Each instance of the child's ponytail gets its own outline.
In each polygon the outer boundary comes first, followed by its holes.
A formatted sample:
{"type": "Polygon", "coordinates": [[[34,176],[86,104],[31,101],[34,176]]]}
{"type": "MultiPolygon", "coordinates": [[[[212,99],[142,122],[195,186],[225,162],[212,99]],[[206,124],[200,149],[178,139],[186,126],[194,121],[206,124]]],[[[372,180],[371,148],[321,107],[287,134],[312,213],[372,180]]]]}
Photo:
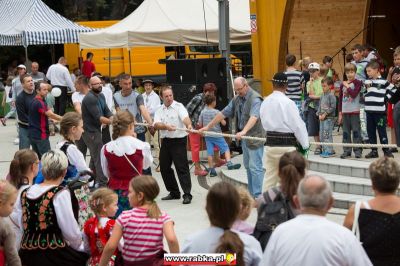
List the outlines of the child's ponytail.
{"type": "Polygon", "coordinates": [[[220,237],[220,241],[215,251],[217,253],[229,253],[236,254],[236,265],[245,265],[244,262],[243,258],[244,248],[244,244],[240,238],[239,238],[238,234],[228,229],[224,231],[224,234],[220,237]]]}
{"type": "Polygon", "coordinates": [[[161,212],[157,203],[153,200],[147,212],[148,217],[150,218],[157,219],[161,216],[161,212]]]}

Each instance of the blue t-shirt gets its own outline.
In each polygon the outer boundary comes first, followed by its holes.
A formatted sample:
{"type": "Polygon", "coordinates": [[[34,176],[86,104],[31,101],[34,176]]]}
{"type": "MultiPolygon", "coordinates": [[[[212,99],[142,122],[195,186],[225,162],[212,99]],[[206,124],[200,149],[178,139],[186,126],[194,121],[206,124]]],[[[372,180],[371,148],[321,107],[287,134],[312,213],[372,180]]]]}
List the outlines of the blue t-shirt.
{"type": "MultiPolygon", "coordinates": [[[[217,109],[209,108],[207,105],[201,112],[199,117],[198,122],[203,127],[210,123],[219,112],[217,109]]],[[[221,133],[221,130],[220,123],[218,123],[213,127],[208,130],[210,131],[220,133],[221,133]]],[[[206,136],[209,137],[218,137],[216,136],[206,136]]]]}

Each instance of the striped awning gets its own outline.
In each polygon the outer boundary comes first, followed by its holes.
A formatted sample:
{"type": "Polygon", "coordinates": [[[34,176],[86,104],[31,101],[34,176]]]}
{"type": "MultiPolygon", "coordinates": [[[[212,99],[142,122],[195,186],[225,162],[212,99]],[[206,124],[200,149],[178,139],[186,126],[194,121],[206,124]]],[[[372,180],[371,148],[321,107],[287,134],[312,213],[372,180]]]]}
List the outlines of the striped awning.
{"type": "Polygon", "coordinates": [[[24,46],[46,44],[79,43],[79,32],[89,32],[95,30],[90,28],[79,25],[65,18],[50,8],[40,0],[0,0],[0,46],[24,46]]]}

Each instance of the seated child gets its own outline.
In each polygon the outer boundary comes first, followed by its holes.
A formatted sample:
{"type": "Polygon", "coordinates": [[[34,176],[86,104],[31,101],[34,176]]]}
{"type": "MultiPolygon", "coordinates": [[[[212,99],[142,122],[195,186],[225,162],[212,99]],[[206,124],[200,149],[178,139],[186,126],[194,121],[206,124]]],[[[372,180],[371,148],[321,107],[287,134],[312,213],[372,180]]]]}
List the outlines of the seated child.
{"type": "Polygon", "coordinates": [[[240,212],[238,217],[232,226],[232,229],[241,232],[248,234],[252,234],[254,230],[254,226],[246,222],[246,220],[249,216],[251,212],[253,205],[254,200],[253,199],[246,188],[242,187],[239,187],[238,190],[240,198],[241,204],[240,212]]]}

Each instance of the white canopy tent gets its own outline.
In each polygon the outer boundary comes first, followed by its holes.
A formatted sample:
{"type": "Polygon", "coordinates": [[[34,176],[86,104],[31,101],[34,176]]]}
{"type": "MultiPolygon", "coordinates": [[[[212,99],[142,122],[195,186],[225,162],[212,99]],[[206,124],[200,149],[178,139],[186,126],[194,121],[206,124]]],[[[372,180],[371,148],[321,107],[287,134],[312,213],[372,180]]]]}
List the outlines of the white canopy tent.
{"type": "Polygon", "coordinates": [[[30,45],[52,44],[75,43],[78,41],[78,32],[89,32],[93,29],[76,24],[57,13],[40,0],[0,0],[0,46],[22,46],[26,47],[30,45]]]}
{"type": "MultiPolygon", "coordinates": [[[[93,32],[80,34],[80,45],[81,49],[112,48],[127,48],[135,46],[168,46],[217,44],[219,43],[218,28],[218,0],[145,0],[133,13],[118,23],[106,28],[93,32]]],[[[251,42],[250,26],[250,13],[248,0],[229,0],[230,12],[230,43],[247,43],[251,42]]]]}

